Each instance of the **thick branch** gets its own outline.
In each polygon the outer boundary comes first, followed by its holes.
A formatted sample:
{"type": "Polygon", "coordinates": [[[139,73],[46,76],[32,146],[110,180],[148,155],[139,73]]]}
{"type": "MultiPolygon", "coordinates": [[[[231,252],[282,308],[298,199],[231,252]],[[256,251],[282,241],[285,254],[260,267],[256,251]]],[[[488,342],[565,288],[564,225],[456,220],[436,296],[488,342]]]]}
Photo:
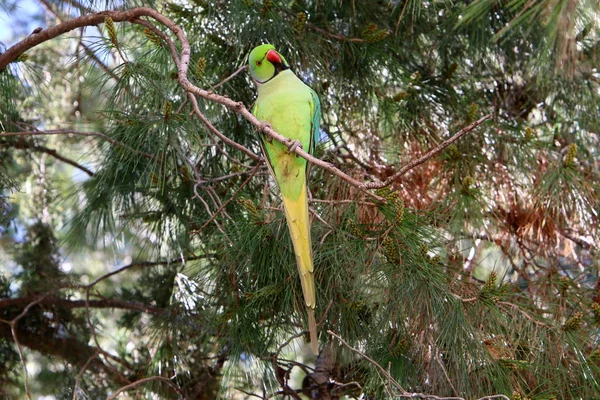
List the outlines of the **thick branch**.
{"type": "Polygon", "coordinates": [[[4,70],[9,63],[15,61],[17,58],[28,50],[44,42],[81,27],[95,25],[104,23],[106,17],[110,17],[114,22],[131,21],[139,17],[159,14],[155,11],[148,8],[134,8],[134,9],[123,11],[105,11],[76,18],[66,21],[50,28],[33,33],[23,40],[10,47],[4,53],[0,54],[0,71],[4,70]]]}
{"type": "MultiPolygon", "coordinates": [[[[20,344],[47,356],[49,355],[58,357],[65,360],[70,363],[79,367],[83,367],[88,361],[92,357],[96,354],[97,349],[80,342],[73,338],[68,338],[52,336],[45,333],[41,334],[29,329],[16,329],[16,333],[20,344]]],[[[111,380],[121,385],[130,383],[126,377],[114,369],[106,365],[99,358],[95,358],[88,364],[91,369],[101,373],[105,373],[109,376],[111,380]]],[[[9,326],[5,324],[0,324],[0,337],[9,340],[14,340],[9,326]]]]}
{"type": "MultiPolygon", "coordinates": [[[[124,309],[155,314],[159,314],[163,312],[164,308],[149,306],[141,303],[131,302],[115,299],[104,299],[100,300],[91,300],[87,303],[89,308],[113,308],[124,309]]],[[[86,307],[86,300],[72,300],[51,296],[46,296],[36,303],[38,304],[50,306],[58,306],[69,309],[86,307]]],[[[15,306],[20,306],[28,304],[36,300],[38,296],[34,295],[25,297],[0,299],[0,309],[15,306]]]]}
{"type": "MultiPolygon", "coordinates": [[[[97,56],[93,50],[83,43],[80,42],[79,44],[84,50],[87,55],[104,71],[114,79],[117,80],[119,79],[109,67],[97,56]]],[[[63,21],[64,16],[61,16],[57,10],[55,10],[53,4],[46,0],[39,0],[44,6],[56,19],[59,23],[63,21]]],[[[88,9],[79,9],[83,13],[91,13],[92,11],[88,9]]],[[[71,4],[76,6],[78,8],[83,6],[80,5],[78,6],[71,0],[71,4]]]]}

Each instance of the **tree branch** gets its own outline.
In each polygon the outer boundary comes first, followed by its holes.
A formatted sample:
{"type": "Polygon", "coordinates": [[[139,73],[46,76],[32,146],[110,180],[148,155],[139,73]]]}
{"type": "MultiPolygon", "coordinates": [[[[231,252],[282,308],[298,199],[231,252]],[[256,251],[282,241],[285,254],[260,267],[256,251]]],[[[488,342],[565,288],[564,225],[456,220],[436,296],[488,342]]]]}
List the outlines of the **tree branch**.
{"type": "Polygon", "coordinates": [[[44,153],[49,155],[56,159],[68,164],[84,172],[89,176],[94,176],[94,172],[93,172],[84,166],[78,163],[77,162],[59,154],[56,150],[43,146],[39,146],[35,144],[31,143],[0,143],[0,147],[3,145],[17,148],[22,149],[29,149],[38,152],[44,153]]]}
{"type": "MultiPolygon", "coordinates": [[[[71,300],[53,296],[46,296],[32,295],[24,297],[0,299],[0,309],[28,304],[32,302],[43,305],[52,306],[58,306],[69,309],[86,307],[86,300],[71,300]]],[[[101,300],[90,300],[87,305],[91,308],[112,308],[125,309],[154,314],[159,314],[165,310],[159,307],[149,306],[141,303],[131,302],[115,299],[103,299],[101,300]]]]}
{"type": "Polygon", "coordinates": [[[4,53],[0,54],[0,71],[3,71],[9,63],[15,61],[17,58],[28,50],[44,42],[81,27],[102,24],[108,16],[115,22],[131,21],[141,16],[156,15],[161,15],[154,10],[147,8],[134,8],[134,9],[123,11],[105,11],[76,18],[71,19],[50,28],[33,33],[23,40],[10,47],[4,53]]]}
{"type": "MultiPolygon", "coordinates": [[[[103,23],[106,17],[110,17],[115,22],[127,21],[145,24],[138,19],[143,16],[151,17],[165,26],[177,37],[181,45],[181,51],[179,55],[171,39],[161,36],[168,44],[178,70],[178,80],[184,90],[189,94],[194,106],[194,112],[209,129],[227,143],[239,149],[255,159],[260,158],[250,150],[228,138],[217,130],[202,114],[193,95],[197,95],[207,100],[218,103],[239,114],[262,132],[276,140],[288,146],[292,146],[293,142],[256,118],[242,103],[200,88],[191,83],[187,76],[190,61],[191,51],[189,42],[183,30],[171,20],[151,8],[136,8],[126,11],[106,11],[73,19],[31,35],[27,38],[11,47],[4,53],[0,55],[0,71],[26,51],[36,45],[79,27],[103,23]]],[[[364,192],[380,201],[386,201],[382,198],[366,190],[380,188],[387,186],[411,169],[423,163],[449,145],[491,117],[487,115],[467,126],[452,137],[418,159],[407,164],[385,182],[375,182],[363,183],[346,174],[331,164],[316,158],[306,152],[299,146],[293,149],[295,154],[339,177],[364,192]]]]}
{"type": "MultiPolygon", "coordinates": [[[[28,371],[26,361],[22,351],[21,342],[17,333],[17,322],[27,314],[31,308],[41,301],[48,294],[45,294],[34,300],[29,303],[22,311],[22,312],[11,320],[5,320],[0,317],[0,322],[7,324],[10,328],[9,331],[16,346],[18,351],[19,357],[23,366],[25,374],[24,379],[24,386],[26,395],[29,400],[31,400],[31,395],[29,387],[28,378],[28,371]]],[[[1,332],[3,326],[0,329],[1,332]]]]}
{"type": "Polygon", "coordinates": [[[314,31],[335,39],[339,41],[345,42],[358,43],[364,43],[368,42],[365,39],[348,37],[341,34],[334,33],[318,27],[310,23],[306,23],[306,26],[310,29],[314,31]]]}
{"type": "Polygon", "coordinates": [[[57,129],[53,130],[45,130],[43,131],[35,130],[12,132],[0,132],[0,138],[14,136],[34,136],[57,135],[67,135],[88,136],[101,138],[109,142],[113,145],[125,148],[130,151],[138,154],[148,159],[153,160],[153,156],[147,153],[142,152],[127,145],[121,142],[111,138],[105,134],[98,132],[84,132],[67,129],[57,129]]]}
{"type": "Polygon", "coordinates": [[[380,183],[374,182],[370,182],[363,184],[365,188],[371,189],[380,188],[388,186],[409,171],[417,166],[422,164],[462,137],[486,121],[492,118],[492,114],[488,114],[473,122],[460,130],[453,136],[432,149],[422,156],[412,161],[407,164],[385,181],[380,183]]]}
{"type": "MultiPolygon", "coordinates": [[[[373,365],[387,378],[389,383],[393,385],[396,389],[400,391],[400,394],[396,394],[394,395],[403,398],[429,399],[432,400],[466,400],[461,397],[442,397],[434,395],[430,395],[421,393],[412,393],[405,391],[395,379],[381,365],[361,351],[351,346],[339,336],[330,330],[326,331],[341,342],[346,347],[367,360],[373,365]]],[[[476,400],[489,400],[498,399],[511,400],[507,396],[499,394],[501,395],[491,395],[482,397],[476,400]]]]}
{"type": "Polygon", "coordinates": [[[215,134],[217,136],[226,143],[233,147],[234,147],[243,152],[251,158],[258,161],[263,159],[252,151],[248,149],[240,144],[230,139],[213,126],[211,122],[203,115],[199,108],[198,102],[194,94],[190,93],[189,97],[192,103],[193,111],[197,117],[201,120],[211,133],[215,134]]]}
{"type": "Polygon", "coordinates": [[[133,389],[141,384],[157,380],[165,382],[180,394],[183,394],[177,386],[173,384],[172,380],[164,377],[158,376],[153,376],[138,380],[122,387],[115,391],[112,395],[107,398],[107,400],[112,400],[116,399],[119,394],[126,391],[133,389]]]}
{"type": "Polygon", "coordinates": [[[374,360],[359,350],[351,346],[344,340],[339,336],[330,330],[326,332],[338,340],[346,347],[352,351],[358,354],[362,357],[367,360],[379,370],[379,372],[383,374],[387,379],[390,384],[402,393],[407,393],[401,385],[379,364],[374,360]]]}
{"type": "Polygon", "coordinates": [[[259,163],[250,173],[250,175],[235,191],[228,200],[225,201],[215,212],[199,229],[201,230],[208,226],[227,205],[236,197],[243,187],[247,185],[251,180],[254,176],[260,167],[262,163],[259,163]]]}
{"type": "Polygon", "coordinates": [[[92,287],[104,280],[110,277],[120,273],[127,270],[135,268],[141,268],[162,265],[179,264],[187,262],[207,258],[215,256],[211,254],[203,255],[190,257],[186,259],[176,259],[160,261],[153,262],[149,261],[138,262],[129,264],[118,269],[101,276],[90,283],[86,285],[72,286],[68,286],[71,288],[87,289],[92,287]]]}
{"type": "Polygon", "coordinates": [[[247,65],[244,65],[237,70],[226,78],[224,79],[220,82],[216,84],[211,86],[211,87],[213,90],[223,85],[230,80],[240,73],[244,71],[248,68],[247,65]]]}
{"type": "Polygon", "coordinates": [[[100,355],[100,351],[96,351],[92,356],[90,356],[86,362],[81,368],[76,378],[73,390],[73,395],[72,400],[77,400],[78,397],[80,381],[85,371],[93,360],[100,355]]]}
{"type": "MultiPolygon", "coordinates": [[[[17,329],[15,331],[19,339],[20,344],[46,355],[56,356],[74,365],[82,367],[95,355],[98,349],[82,343],[75,339],[70,337],[66,338],[48,335],[47,333],[39,333],[30,329],[25,330],[17,329]]],[[[129,384],[128,379],[121,373],[109,367],[96,357],[88,365],[93,369],[98,372],[106,373],[115,382],[121,384],[129,384]]],[[[10,328],[5,325],[0,325],[0,338],[10,339],[12,336],[10,328]]]]}
{"type": "MultiPolygon", "coordinates": [[[[114,79],[117,80],[120,78],[95,54],[95,52],[86,45],[81,42],[79,44],[84,50],[87,55],[106,73],[114,79]]],[[[64,16],[61,16],[57,10],[55,10],[53,4],[46,0],[39,0],[44,6],[56,19],[59,23],[63,21],[64,16]]],[[[80,8],[81,13],[91,13],[92,11],[88,9],[80,8]]],[[[72,0],[69,2],[77,8],[84,6],[78,5],[72,0]]]]}

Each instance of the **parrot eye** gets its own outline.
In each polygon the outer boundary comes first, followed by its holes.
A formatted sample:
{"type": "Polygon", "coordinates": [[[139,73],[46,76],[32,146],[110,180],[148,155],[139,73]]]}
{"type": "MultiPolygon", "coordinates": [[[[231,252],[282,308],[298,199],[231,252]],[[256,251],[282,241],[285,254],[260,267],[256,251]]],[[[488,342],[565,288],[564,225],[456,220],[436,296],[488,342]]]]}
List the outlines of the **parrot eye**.
{"type": "Polygon", "coordinates": [[[262,65],[262,61],[256,61],[256,65],[259,66],[261,66],[262,65]]]}

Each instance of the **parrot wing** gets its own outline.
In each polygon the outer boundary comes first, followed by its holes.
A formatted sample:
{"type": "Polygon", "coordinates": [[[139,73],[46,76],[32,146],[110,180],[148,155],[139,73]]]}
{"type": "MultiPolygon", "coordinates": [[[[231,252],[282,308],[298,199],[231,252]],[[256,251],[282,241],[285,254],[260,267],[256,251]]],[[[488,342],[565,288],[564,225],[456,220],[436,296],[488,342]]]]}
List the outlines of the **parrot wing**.
{"type": "Polygon", "coordinates": [[[311,124],[311,138],[310,147],[307,151],[311,154],[314,154],[314,152],[319,140],[320,131],[321,108],[320,101],[316,93],[311,89],[310,89],[312,101],[311,102],[312,121],[311,124]]]}

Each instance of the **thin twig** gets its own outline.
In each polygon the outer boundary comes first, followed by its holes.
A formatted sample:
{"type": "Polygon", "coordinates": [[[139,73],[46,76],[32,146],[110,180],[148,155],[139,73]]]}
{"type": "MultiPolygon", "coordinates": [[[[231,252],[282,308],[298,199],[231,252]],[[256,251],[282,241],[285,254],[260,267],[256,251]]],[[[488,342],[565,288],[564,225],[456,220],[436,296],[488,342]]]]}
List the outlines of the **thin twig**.
{"type": "MultiPolygon", "coordinates": [[[[85,173],[89,176],[94,176],[94,172],[93,172],[86,167],[73,160],[61,155],[54,149],[49,148],[44,146],[40,146],[32,143],[6,143],[6,145],[20,149],[29,149],[38,152],[47,154],[58,160],[70,165],[80,170],[85,173]]],[[[2,147],[2,143],[0,143],[0,147],[2,147]]]]}
{"type": "Polygon", "coordinates": [[[345,36],[341,34],[333,33],[323,29],[317,27],[307,22],[306,26],[310,29],[316,32],[318,32],[324,35],[335,39],[341,41],[345,42],[358,43],[365,43],[366,41],[365,39],[359,38],[353,38],[345,36]]]}
{"type": "Polygon", "coordinates": [[[122,267],[114,271],[105,274],[96,279],[87,285],[75,286],[69,288],[80,288],[85,289],[90,288],[94,286],[100,282],[110,277],[120,273],[127,270],[134,268],[140,268],[156,266],[165,265],[175,264],[179,264],[191,261],[212,257],[215,255],[212,254],[206,254],[197,256],[189,257],[185,259],[180,258],[168,260],[160,261],[147,261],[132,263],[122,267]]]}
{"type": "Polygon", "coordinates": [[[334,394],[348,387],[353,386],[357,387],[358,389],[362,391],[363,390],[361,385],[357,382],[356,381],[352,381],[347,383],[340,383],[333,381],[335,382],[337,386],[332,389],[332,394],[334,394]]]}
{"type": "Polygon", "coordinates": [[[320,326],[325,320],[327,315],[331,308],[333,304],[333,299],[330,299],[329,303],[322,315],[317,324],[317,326],[320,326]]]}
{"type": "Polygon", "coordinates": [[[295,339],[301,337],[307,333],[307,331],[302,331],[294,335],[289,338],[278,347],[275,353],[272,354],[270,358],[277,358],[283,349],[288,345],[295,339]]]}
{"type": "Polygon", "coordinates": [[[333,200],[315,199],[311,199],[310,198],[309,203],[315,203],[336,204],[356,204],[372,206],[377,206],[377,204],[372,202],[356,200],[333,200]]]}
{"type": "Polygon", "coordinates": [[[444,365],[439,354],[439,352],[436,352],[435,358],[443,373],[445,377],[448,384],[453,391],[454,393],[458,393],[458,392],[454,386],[444,365]]]}
{"type": "MultiPolygon", "coordinates": [[[[230,179],[236,177],[246,175],[250,173],[252,173],[252,171],[245,171],[241,172],[237,172],[229,174],[215,178],[206,179],[202,179],[201,183],[203,184],[208,183],[214,183],[230,179]]],[[[262,164],[260,167],[259,165],[259,169],[263,167],[262,164]]]]}
{"type": "MultiPolygon", "coordinates": [[[[196,184],[194,187],[195,198],[197,198],[204,206],[209,216],[210,215],[214,215],[214,214],[211,210],[209,205],[208,204],[200,195],[197,188],[198,188],[199,184],[196,184]]],[[[232,243],[222,227],[216,219],[211,219],[211,223],[212,221],[216,226],[219,231],[223,234],[225,238],[227,238],[230,243],[232,243]]]]}
{"type": "MultiPolygon", "coordinates": [[[[29,387],[28,373],[27,364],[23,354],[22,348],[17,336],[15,327],[13,323],[10,323],[11,333],[14,341],[16,345],[20,360],[23,366],[24,372],[24,386],[27,398],[31,400],[31,393],[29,387]]],[[[3,320],[0,320],[2,322],[7,322],[3,320]]]]}
{"type": "Polygon", "coordinates": [[[396,389],[400,390],[401,393],[405,394],[407,393],[401,385],[386,371],[383,367],[370,357],[364,353],[357,349],[349,345],[346,341],[336,334],[330,330],[326,331],[328,333],[337,339],[346,347],[352,351],[358,354],[362,357],[367,360],[379,370],[388,380],[396,389]]]}
{"type": "Polygon", "coordinates": [[[90,356],[79,372],[76,378],[73,390],[73,395],[72,400],[77,400],[78,396],[78,391],[80,383],[80,381],[85,371],[89,365],[93,360],[99,356],[100,352],[101,351],[97,351],[91,356],[90,356]]]}
{"type": "Polygon", "coordinates": [[[54,135],[67,135],[88,136],[99,137],[111,143],[112,145],[126,148],[128,150],[141,155],[144,157],[152,160],[154,157],[147,153],[142,152],[133,148],[102,133],[98,132],[84,132],[67,129],[57,129],[51,130],[40,131],[36,130],[13,132],[0,132],[0,138],[12,136],[31,136],[54,135]]]}
{"type": "Polygon", "coordinates": [[[224,202],[215,212],[199,229],[200,231],[210,224],[227,205],[236,197],[243,187],[247,185],[252,179],[262,164],[260,162],[251,172],[249,177],[239,186],[229,199],[224,202]]]}
{"type": "Polygon", "coordinates": [[[313,208],[309,207],[309,211],[321,222],[329,228],[332,229],[334,228],[322,218],[313,208]]]}
{"type": "MultiPolygon", "coordinates": [[[[397,395],[402,398],[407,398],[429,400],[466,400],[462,397],[442,397],[434,395],[419,393],[405,393],[403,394],[397,395]]],[[[492,395],[486,396],[475,400],[490,400],[499,399],[510,400],[510,398],[504,395],[492,395]]]]}
{"type": "MultiPolygon", "coordinates": [[[[91,316],[89,300],[91,287],[86,287],[85,306],[85,311],[86,321],[95,343],[96,347],[104,354],[104,350],[102,350],[96,334],[95,325],[92,323],[91,316]]],[[[107,363],[108,368],[113,366],[107,363]]]]}
{"type": "Polygon", "coordinates": [[[160,376],[153,376],[138,380],[122,387],[116,390],[112,395],[107,398],[107,400],[112,400],[116,399],[119,394],[126,391],[133,389],[141,384],[146,383],[152,381],[159,380],[165,382],[175,389],[178,393],[182,394],[180,390],[170,379],[160,376]]]}
{"type": "Polygon", "coordinates": [[[214,143],[214,145],[221,154],[234,164],[242,167],[247,169],[251,169],[253,167],[244,164],[235,158],[230,155],[229,154],[224,148],[217,143],[214,143]]]}
{"type": "Polygon", "coordinates": [[[368,189],[373,189],[385,187],[391,184],[403,175],[417,166],[422,164],[465,135],[486,121],[492,118],[492,114],[488,114],[473,122],[460,130],[450,138],[435,147],[420,157],[408,163],[385,181],[380,183],[374,182],[365,183],[364,187],[368,189]]]}
{"type": "Polygon", "coordinates": [[[194,94],[190,93],[189,97],[192,103],[193,110],[195,114],[204,124],[208,129],[211,132],[217,136],[223,141],[233,147],[234,147],[243,152],[251,158],[255,160],[261,160],[261,157],[257,155],[257,154],[236,142],[230,139],[213,126],[211,122],[203,115],[199,108],[198,102],[194,94]]]}
{"type": "Polygon", "coordinates": [[[161,38],[167,45],[176,64],[179,60],[179,59],[176,47],[172,40],[163,32],[159,29],[153,24],[147,21],[136,18],[131,22],[144,26],[149,29],[155,34],[161,38]]]}
{"type": "Polygon", "coordinates": [[[224,84],[233,78],[240,73],[244,71],[248,68],[247,65],[245,65],[241,67],[229,76],[220,82],[215,85],[214,85],[211,87],[213,90],[224,84]]]}
{"type": "Polygon", "coordinates": [[[37,304],[45,298],[45,297],[51,293],[49,292],[40,296],[35,300],[31,302],[23,309],[21,313],[11,320],[10,321],[0,318],[0,322],[8,324],[10,327],[12,336],[14,341],[16,345],[20,360],[23,366],[25,374],[24,379],[24,386],[27,398],[31,400],[31,393],[29,388],[28,371],[25,358],[23,354],[21,345],[18,339],[16,331],[16,326],[17,322],[27,314],[31,308],[37,304]]]}
{"type": "Polygon", "coordinates": [[[254,394],[237,387],[234,389],[243,393],[248,396],[253,397],[254,397],[265,400],[265,397],[254,394]]]}
{"type": "Polygon", "coordinates": [[[551,327],[551,326],[535,319],[530,315],[519,307],[518,305],[512,303],[500,301],[496,304],[506,306],[521,313],[525,318],[537,325],[545,327],[551,327]]]}

